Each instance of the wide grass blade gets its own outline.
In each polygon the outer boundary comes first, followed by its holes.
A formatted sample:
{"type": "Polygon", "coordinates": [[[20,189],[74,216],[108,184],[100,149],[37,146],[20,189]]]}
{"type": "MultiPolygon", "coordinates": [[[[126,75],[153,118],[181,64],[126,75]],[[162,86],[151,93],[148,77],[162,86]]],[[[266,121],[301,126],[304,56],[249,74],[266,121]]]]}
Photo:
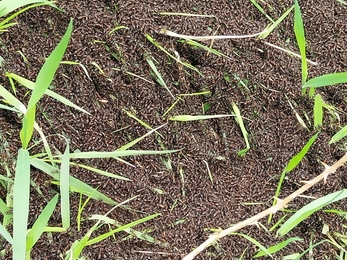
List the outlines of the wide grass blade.
{"type": "Polygon", "coordinates": [[[27,229],[29,209],[30,185],[30,160],[29,151],[22,149],[19,149],[16,164],[15,179],[13,189],[13,255],[13,260],[21,260],[25,259],[26,253],[26,243],[27,229]]]}
{"type": "Polygon", "coordinates": [[[50,217],[51,217],[58,201],[58,199],[59,195],[57,194],[52,198],[43,210],[35,222],[28,234],[27,239],[26,245],[27,257],[26,259],[30,259],[30,253],[32,248],[36,243],[43,233],[44,232],[50,217]]]}
{"type": "Polygon", "coordinates": [[[347,189],[344,189],[327,195],[321,198],[315,200],[310,203],[302,208],[298,211],[285,222],[278,231],[277,234],[281,236],[284,236],[301,222],[306,219],[312,214],[317,211],[321,209],[325,206],[337,201],[338,201],[347,197],[347,189]]]}
{"type": "Polygon", "coordinates": [[[337,142],[343,138],[347,135],[347,125],[345,126],[334,135],[329,142],[329,144],[332,144],[337,142]]]}
{"type": "Polygon", "coordinates": [[[69,193],[70,181],[69,183],[70,177],[70,166],[69,162],[70,158],[69,153],[70,152],[68,140],[66,140],[66,147],[63,155],[62,156],[62,160],[60,172],[60,184],[61,204],[61,208],[62,224],[63,228],[68,229],[70,226],[70,198],[69,193]]]}
{"type": "Polygon", "coordinates": [[[53,2],[51,2],[47,0],[15,0],[17,1],[9,0],[2,0],[0,3],[0,17],[1,17],[23,6],[35,3],[43,3],[47,5],[48,4],[52,5],[53,2]]]}
{"type": "Polygon", "coordinates": [[[174,121],[179,121],[186,122],[188,121],[203,120],[217,118],[227,117],[234,116],[232,115],[177,115],[179,116],[174,116],[169,118],[169,120],[174,121]]]}
{"type": "Polygon", "coordinates": [[[314,78],[307,81],[304,85],[304,87],[314,87],[312,88],[328,86],[337,84],[346,83],[347,83],[347,72],[338,72],[340,73],[335,73],[327,74],[320,76],[314,78]]]}
{"type": "MultiPolygon", "coordinates": [[[[302,239],[298,237],[293,237],[286,240],[268,248],[267,247],[267,251],[271,254],[273,254],[279,251],[284,248],[289,244],[295,241],[301,241],[302,239]]],[[[264,251],[259,251],[254,257],[254,258],[258,258],[266,255],[268,254],[264,251]]]]}
{"type": "Polygon", "coordinates": [[[55,73],[58,68],[61,61],[63,57],[72,33],[72,21],[71,19],[67,30],[62,39],[49,56],[42,67],[36,79],[35,86],[33,90],[28,104],[26,113],[23,120],[23,126],[20,133],[20,137],[22,142],[23,149],[27,148],[29,142],[31,138],[33,133],[34,125],[36,110],[36,105],[39,100],[43,95],[47,89],[50,85],[54,77],[55,73]]]}
{"type": "Polygon", "coordinates": [[[314,102],[314,128],[316,129],[320,126],[322,125],[323,119],[323,101],[321,95],[317,94],[315,97],[314,102]]]}
{"type": "MultiPolygon", "coordinates": [[[[72,102],[64,97],[48,89],[43,93],[51,97],[64,104],[82,112],[90,115],[90,113],[82,108],[76,105],[72,102]]],[[[22,85],[27,88],[33,90],[35,86],[35,83],[16,74],[7,72],[6,75],[8,77],[15,80],[22,85]]]]}
{"type": "Polygon", "coordinates": [[[299,48],[301,56],[301,67],[302,81],[302,85],[304,86],[308,76],[308,67],[306,57],[306,44],[304,28],[303,20],[302,18],[299,4],[297,0],[295,0],[294,17],[294,31],[299,48]]]}

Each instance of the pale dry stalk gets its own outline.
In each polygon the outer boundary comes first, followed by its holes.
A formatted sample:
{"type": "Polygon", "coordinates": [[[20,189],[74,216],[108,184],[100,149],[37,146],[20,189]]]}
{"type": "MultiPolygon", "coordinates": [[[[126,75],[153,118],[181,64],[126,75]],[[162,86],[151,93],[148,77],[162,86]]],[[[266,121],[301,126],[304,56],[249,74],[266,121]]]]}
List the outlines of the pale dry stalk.
{"type": "Polygon", "coordinates": [[[261,212],[254,216],[236,224],[224,230],[215,233],[209,236],[209,238],[190,253],[183,258],[183,260],[191,260],[193,259],[204,250],[218,240],[225,236],[229,235],[229,234],[247,226],[257,224],[259,220],[282,209],[291,201],[297,197],[302,194],[316,184],[323,180],[325,183],[329,174],[333,173],[340,167],[344,165],[347,161],[347,152],[343,157],[334,164],[330,166],[324,164],[325,170],[321,174],[309,181],[305,181],[303,186],[282,200],[278,199],[275,205],[261,212]]]}

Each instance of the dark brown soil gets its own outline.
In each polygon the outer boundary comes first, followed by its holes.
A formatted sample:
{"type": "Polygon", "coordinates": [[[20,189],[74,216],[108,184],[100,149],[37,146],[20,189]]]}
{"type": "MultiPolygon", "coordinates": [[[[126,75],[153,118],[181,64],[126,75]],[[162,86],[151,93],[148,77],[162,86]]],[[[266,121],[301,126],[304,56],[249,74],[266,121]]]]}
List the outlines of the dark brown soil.
{"type": "MultiPolygon", "coordinates": [[[[60,134],[70,139],[71,151],[112,151],[148,132],[143,126],[129,117],[122,109],[133,111],[139,119],[154,127],[168,123],[159,131],[162,137],[153,134],[136,145],[135,149],[183,149],[168,156],[141,156],[125,158],[134,168],[112,159],[83,161],[84,163],[130,178],[131,182],[110,179],[75,167],[71,169],[71,174],[96,188],[116,201],[121,202],[134,196],[140,195],[128,204],[133,210],[117,209],[108,216],[122,223],[127,223],[154,213],[162,213],[159,217],[136,227],[137,230],[151,230],[150,235],[169,245],[153,244],[121,234],[85,249],[82,254],[88,259],[180,259],[208,238],[211,228],[226,228],[259,212],[270,206],[282,171],[289,160],[300,150],[313,134],[313,98],[301,95],[301,64],[300,60],[254,39],[216,40],[212,46],[230,57],[226,59],[189,46],[170,37],[157,33],[161,28],[187,35],[210,35],[215,32],[220,35],[239,35],[260,32],[267,26],[268,20],[248,1],[103,1],[97,0],[74,1],[60,0],[57,4],[65,13],[46,7],[37,8],[20,15],[15,26],[1,36],[1,56],[6,60],[1,73],[12,72],[34,81],[44,61],[64,34],[71,17],[75,20],[73,34],[64,59],[83,63],[90,74],[90,81],[79,66],[61,65],[53,82],[54,90],[90,112],[90,116],[65,106],[49,97],[44,97],[40,102],[37,121],[47,135],[60,134]],[[183,122],[167,121],[170,116],[183,114],[202,115],[202,105],[207,103],[211,106],[206,114],[231,114],[232,102],[236,103],[242,114],[250,139],[251,149],[243,158],[236,154],[245,144],[240,128],[233,117],[203,121],[183,122]],[[184,97],[165,118],[160,117],[175,100],[153,78],[144,55],[152,55],[161,74],[174,95],[210,90],[211,95],[184,97]],[[203,77],[192,71],[185,71],[145,38],[146,32],[171,52],[174,48],[184,61],[189,62],[202,72],[203,77]],[[217,18],[205,18],[158,15],[162,11],[213,15],[217,18]],[[295,105],[296,110],[305,119],[310,131],[301,126],[287,100],[295,105]],[[128,75],[125,71],[131,72],[147,79],[154,84],[128,75]],[[110,35],[110,31],[117,25],[127,26],[110,35]],[[212,183],[206,168],[207,161],[213,177],[212,183]],[[111,55],[120,49],[122,53],[118,59],[111,55]],[[28,59],[27,65],[17,51],[21,51],[28,59]],[[162,162],[170,158],[172,170],[162,162]],[[246,205],[242,202],[264,202],[256,205],[246,205]],[[92,61],[103,69],[102,75],[92,61]],[[160,195],[155,189],[163,190],[160,195]]],[[[334,0],[302,1],[301,5],[307,40],[307,57],[319,64],[309,66],[309,77],[347,70],[347,7],[334,0]]],[[[343,145],[328,145],[331,136],[347,123],[346,110],[347,84],[317,90],[326,102],[339,109],[340,123],[326,112],[321,132],[317,140],[300,165],[286,177],[280,197],[284,197],[300,187],[300,181],[309,179],[320,173],[324,168],[319,162],[333,163],[344,154],[343,145]]],[[[320,211],[301,223],[286,238],[275,238],[275,234],[253,226],[239,231],[253,237],[267,247],[296,235],[304,240],[290,245],[275,255],[275,259],[307,249],[310,245],[327,238],[322,232],[323,224],[328,224],[331,232],[342,231],[343,218],[331,213],[320,211]]],[[[60,259],[76,240],[81,238],[95,222],[86,220],[82,224],[82,231],[78,232],[76,222],[79,194],[71,195],[72,225],[68,232],[53,234],[50,240],[45,233],[32,251],[32,259],[60,259]]],[[[258,249],[242,237],[231,236],[223,239],[200,255],[198,259],[238,259],[246,249],[244,259],[251,259],[258,249]]],[[[1,158],[11,164],[20,145],[19,140],[20,121],[15,114],[0,110],[0,129],[3,140],[9,144],[9,154],[2,154],[1,158]]],[[[33,189],[31,194],[30,225],[34,222],[45,204],[59,189],[46,183],[51,178],[33,169],[32,177],[45,195],[40,195],[33,189]]],[[[298,52],[293,29],[293,13],[264,41],[298,52]]],[[[346,177],[343,168],[328,179],[328,183],[317,185],[305,195],[319,197],[347,187],[346,177]]],[[[313,259],[333,259],[338,249],[327,243],[314,247],[313,259]]],[[[83,213],[84,218],[94,214],[104,214],[113,207],[97,201],[90,201],[83,213]]],[[[267,1],[274,9],[268,8],[269,15],[276,19],[292,5],[292,1],[267,1]]],[[[311,201],[306,198],[298,198],[288,207],[294,211],[311,201]]],[[[49,142],[62,152],[65,148],[63,140],[52,136],[49,142]]],[[[286,213],[279,212],[270,224],[264,219],[261,223],[269,229],[286,213]]],[[[28,99],[26,89],[17,85],[18,96],[23,102],[28,99]]],[[[61,225],[58,208],[51,220],[51,225],[61,225]]],[[[328,207],[347,211],[346,204],[342,202],[328,207]]],[[[3,76],[0,83],[10,89],[9,81],[3,76]]]]}

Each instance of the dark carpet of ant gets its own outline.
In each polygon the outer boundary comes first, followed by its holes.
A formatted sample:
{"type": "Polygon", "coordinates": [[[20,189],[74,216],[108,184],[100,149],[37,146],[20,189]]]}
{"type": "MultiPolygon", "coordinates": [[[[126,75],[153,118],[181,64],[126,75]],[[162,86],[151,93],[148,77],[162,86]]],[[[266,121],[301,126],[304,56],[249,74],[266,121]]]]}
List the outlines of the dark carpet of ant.
{"type": "MultiPolygon", "coordinates": [[[[299,53],[294,34],[292,12],[265,40],[245,39],[227,39],[203,42],[228,56],[220,57],[160,33],[161,28],[184,35],[241,35],[261,32],[270,22],[248,1],[172,1],[168,0],[152,1],[73,1],[61,0],[56,3],[65,13],[49,7],[36,8],[20,15],[17,19],[18,24],[1,35],[1,55],[5,61],[0,73],[11,72],[34,81],[44,61],[62,37],[71,18],[73,18],[73,32],[64,60],[83,63],[90,76],[89,80],[81,66],[62,64],[58,70],[52,88],[92,114],[87,115],[45,96],[38,105],[37,120],[46,135],[55,135],[47,139],[54,150],[65,151],[65,142],[57,134],[69,138],[71,151],[113,151],[148,132],[144,126],[126,114],[125,109],[152,127],[165,126],[136,145],[133,149],[160,150],[180,150],[170,155],[126,157],[128,164],[112,159],[96,159],[78,162],[130,178],[128,182],[102,176],[77,167],[71,167],[71,174],[119,202],[138,196],[127,204],[132,210],[118,207],[107,216],[124,224],[155,213],[162,215],[134,228],[156,238],[153,244],[125,233],[121,233],[84,249],[82,255],[89,259],[180,259],[208,238],[213,229],[226,228],[271,206],[281,172],[289,161],[313,135],[313,99],[301,93],[301,63],[299,59],[268,46],[265,41],[299,53]],[[205,115],[232,114],[232,101],[240,110],[248,133],[251,149],[241,158],[236,153],[246,146],[239,126],[234,117],[188,122],[175,122],[168,120],[171,116],[184,114],[202,115],[204,104],[210,106],[205,115]],[[175,96],[206,91],[211,91],[208,95],[183,96],[167,115],[163,115],[175,101],[155,79],[147,60],[148,56],[152,58],[168,87],[175,96]],[[173,55],[195,66],[203,75],[182,67],[146,38],[147,33],[173,55]],[[172,12],[213,15],[213,17],[198,17],[162,15],[158,12],[172,12]],[[296,118],[295,111],[304,119],[307,128],[303,127],[296,118]],[[118,26],[124,26],[110,34],[111,30],[118,26]],[[28,59],[26,64],[20,53],[28,59]]],[[[309,77],[347,70],[347,7],[335,0],[317,1],[301,1],[307,44],[307,57],[318,64],[309,64],[309,77]]],[[[344,155],[343,144],[328,145],[331,136],[347,123],[346,112],[347,85],[317,89],[326,103],[336,107],[339,118],[325,109],[324,123],[317,140],[299,166],[287,175],[281,191],[280,199],[302,186],[301,181],[312,178],[324,170],[321,160],[331,165],[344,155]]],[[[320,211],[301,223],[285,237],[278,237],[259,226],[250,226],[239,231],[254,238],[267,247],[291,237],[299,237],[303,240],[291,244],[273,256],[277,260],[286,255],[302,252],[310,246],[328,238],[322,232],[323,225],[327,224],[332,232],[343,232],[344,218],[335,214],[320,211]]],[[[77,230],[78,193],[71,193],[71,228],[65,233],[44,234],[32,251],[32,259],[61,259],[75,241],[82,238],[96,221],[86,219],[93,214],[106,214],[113,206],[99,201],[89,201],[82,213],[81,231],[77,230]]],[[[234,235],[223,239],[203,252],[197,259],[237,259],[243,255],[243,259],[251,259],[258,249],[245,239],[234,235]]],[[[19,136],[21,122],[15,113],[0,110],[1,137],[7,152],[3,150],[1,157],[13,172],[13,160],[20,145],[19,136]]],[[[49,199],[59,191],[48,176],[32,168],[32,178],[44,195],[31,188],[29,228],[49,199]]],[[[329,178],[326,184],[320,183],[304,194],[316,198],[347,187],[345,169],[341,169],[329,178]]],[[[263,7],[273,19],[277,19],[292,5],[292,1],[267,1],[269,5],[263,7]]],[[[327,242],[315,247],[312,252],[314,259],[333,259],[339,250],[327,242]]],[[[287,208],[296,211],[313,199],[297,198],[287,208]]],[[[260,223],[269,229],[286,213],[278,212],[270,224],[264,218],[260,223]]],[[[58,206],[50,221],[51,226],[60,226],[61,220],[58,206]]],[[[17,84],[17,95],[24,103],[28,101],[28,92],[17,84]]],[[[347,210],[346,203],[334,203],[329,208],[347,210]]],[[[11,90],[8,79],[1,76],[1,84],[11,90]]],[[[96,232],[100,234],[111,228],[106,225],[96,232]]],[[[30,153],[42,152],[36,146],[30,153]]],[[[35,134],[32,140],[39,140],[39,136],[35,134]]],[[[4,198],[6,193],[3,189],[0,194],[4,198]]],[[[6,172],[3,166],[1,171],[5,176],[6,172]]]]}

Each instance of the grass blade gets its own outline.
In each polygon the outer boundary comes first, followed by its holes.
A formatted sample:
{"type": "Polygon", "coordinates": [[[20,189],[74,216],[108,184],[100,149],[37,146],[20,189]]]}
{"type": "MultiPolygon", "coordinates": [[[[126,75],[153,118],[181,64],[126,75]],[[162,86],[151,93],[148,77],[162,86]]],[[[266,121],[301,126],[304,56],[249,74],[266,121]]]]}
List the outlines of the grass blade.
{"type": "MultiPolygon", "coordinates": [[[[268,248],[267,247],[267,251],[271,254],[273,254],[279,251],[285,247],[289,244],[295,241],[301,241],[302,239],[298,237],[293,237],[286,240],[268,248]]],[[[254,257],[254,258],[258,258],[266,255],[268,254],[264,251],[259,251],[254,257]]]]}
{"type": "Polygon", "coordinates": [[[16,165],[15,179],[13,189],[13,260],[21,260],[25,259],[26,253],[26,244],[27,228],[29,209],[30,183],[30,159],[29,152],[21,148],[18,152],[18,155],[16,165]]]}
{"type": "Polygon", "coordinates": [[[248,139],[248,133],[244,125],[242,117],[239,109],[235,103],[233,102],[232,101],[232,106],[236,117],[235,118],[236,121],[239,125],[241,129],[244,139],[246,143],[246,148],[239,151],[238,154],[241,157],[245,155],[248,151],[250,149],[250,145],[248,139]]]}
{"type": "Polygon", "coordinates": [[[263,251],[264,251],[266,255],[270,256],[272,259],[271,253],[261,244],[256,240],[253,238],[247,235],[240,233],[231,233],[231,235],[237,235],[241,236],[245,238],[252,243],[258,247],[263,251]]]}
{"type": "Polygon", "coordinates": [[[250,0],[253,5],[269,20],[273,23],[275,23],[275,21],[268,15],[267,14],[262,7],[258,4],[256,0],[250,0]]]}
{"type": "Polygon", "coordinates": [[[295,0],[295,6],[294,11],[295,9],[294,16],[294,31],[299,48],[301,57],[301,65],[302,81],[302,85],[304,86],[307,79],[308,73],[308,69],[306,57],[306,45],[304,28],[303,21],[301,14],[300,7],[297,0],[295,0]]]}
{"type": "Polygon", "coordinates": [[[329,142],[329,144],[332,144],[337,142],[343,138],[347,135],[347,125],[345,126],[334,135],[329,142]]]}
{"type": "Polygon", "coordinates": [[[302,221],[306,219],[312,214],[327,205],[345,198],[347,197],[347,189],[344,189],[327,195],[321,198],[315,200],[310,203],[302,208],[298,211],[285,222],[278,231],[278,235],[283,236],[285,235],[302,221]]]}
{"type": "Polygon", "coordinates": [[[70,161],[69,152],[70,152],[68,140],[66,138],[66,147],[63,155],[62,156],[62,160],[60,172],[60,184],[61,204],[61,208],[62,224],[63,228],[68,229],[70,226],[70,200],[69,193],[70,181],[69,183],[70,177],[70,168],[69,159],[70,161]]]}
{"type": "Polygon", "coordinates": [[[26,259],[30,259],[30,253],[32,248],[36,243],[43,233],[44,232],[48,222],[57,204],[59,195],[57,194],[52,198],[43,210],[35,222],[28,234],[27,239],[26,245],[27,257],[26,259]]]}
{"type": "Polygon", "coordinates": [[[174,121],[181,121],[185,122],[188,121],[203,120],[216,118],[229,117],[233,115],[194,115],[196,116],[190,115],[177,115],[179,116],[174,116],[169,118],[169,120],[174,121]]]}
{"type": "Polygon", "coordinates": [[[340,73],[335,73],[327,74],[320,76],[317,77],[309,80],[305,83],[304,87],[314,87],[312,88],[328,86],[337,84],[346,83],[347,83],[347,72],[338,72],[340,73]]]}
{"type": "Polygon", "coordinates": [[[316,129],[320,126],[322,125],[323,117],[323,101],[321,97],[322,96],[318,94],[315,96],[314,103],[314,128],[316,129]]]}
{"type": "Polygon", "coordinates": [[[1,224],[0,225],[0,235],[11,244],[13,245],[13,240],[10,234],[5,227],[1,224]]]}

